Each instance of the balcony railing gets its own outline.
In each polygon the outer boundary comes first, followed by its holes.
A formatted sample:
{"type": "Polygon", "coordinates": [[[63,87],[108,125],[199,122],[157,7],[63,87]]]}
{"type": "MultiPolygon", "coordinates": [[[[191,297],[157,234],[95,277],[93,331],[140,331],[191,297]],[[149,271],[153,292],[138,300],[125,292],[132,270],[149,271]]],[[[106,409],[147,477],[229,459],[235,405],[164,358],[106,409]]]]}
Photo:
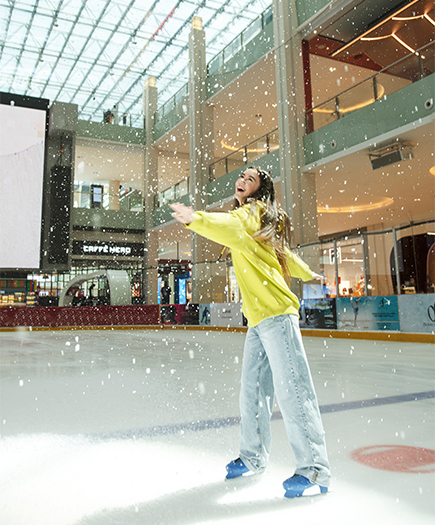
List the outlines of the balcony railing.
{"type": "Polygon", "coordinates": [[[135,113],[125,113],[121,111],[117,112],[112,110],[93,112],[85,110],[80,112],[80,120],[87,120],[91,122],[103,123],[106,124],[125,127],[130,127],[139,129],[143,129],[144,125],[144,119],[143,114],[135,113]]]}
{"type": "MultiPolygon", "coordinates": [[[[246,164],[254,162],[257,159],[279,148],[279,141],[278,128],[276,128],[264,135],[237,149],[228,155],[216,161],[209,166],[209,180],[210,182],[239,168],[246,164]]],[[[229,145],[225,147],[232,149],[229,145]]]]}
{"type": "Polygon", "coordinates": [[[74,191],[74,197],[73,208],[79,208],[113,210],[117,210],[141,212],[143,211],[143,200],[141,191],[133,189],[130,190],[121,194],[117,193],[103,192],[96,201],[94,192],[90,191],[78,190],[74,191]]]}
{"type": "Polygon", "coordinates": [[[371,104],[429,75],[434,73],[434,59],[435,42],[431,42],[417,51],[394,63],[348,89],[330,98],[324,102],[314,107],[306,113],[306,131],[310,133],[325,126],[330,123],[344,117],[348,114],[371,104]]]}
{"type": "Polygon", "coordinates": [[[186,106],[185,112],[187,116],[188,101],[189,93],[189,86],[187,82],[186,84],[169,99],[157,110],[156,115],[156,123],[162,120],[164,116],[168,115],[172,111],[180,104],[184,102],[186,106]]]}
{"type": "MultiPolygon", "coordinates": [[[[249,42],[258,37],[267,25],[271,23],[273,19],[273,11],[271,5],[242,32],[233,39],[223,50],[210,60],[207,66],[207,75],[210,77],[220,68],[225,64],[237,53],[245,48],[249,42]]],[[[173,110],[182,105],[184,115],[187,116],[189,105],[189,87],[188,82],[161,106],[158,109],[156,113],[156,122],[161,122],[165,116],[169,115],[173,110]]]]}
{"type": "Polygon", "coordinates": [[[273,10],[271,5],[243,31],[238,35],[219,53],[207,64],[208,74],[210,77],[214,73],[232,58],[235,54],[244,49],[249,42],[255,38],[257,38],[267,25],[273,21],[273,10]]]}
{"type": "Polygon", "coordinates": [[[176,200],[189,193],[189,186],[190,178],[188,178],[155,195],[154,200],[154,208],[162,207],[169,202],[176,200]]]}

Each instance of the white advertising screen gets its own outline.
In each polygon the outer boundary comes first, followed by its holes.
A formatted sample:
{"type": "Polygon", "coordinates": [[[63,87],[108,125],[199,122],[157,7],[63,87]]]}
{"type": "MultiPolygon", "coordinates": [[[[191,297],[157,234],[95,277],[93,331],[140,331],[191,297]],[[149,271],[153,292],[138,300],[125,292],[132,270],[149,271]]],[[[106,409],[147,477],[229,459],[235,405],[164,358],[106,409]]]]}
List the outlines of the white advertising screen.
{"type": "Polygon", "coordinates": [[[39,109],[34,109],[12,105],[0,104],[0,268],[9,269],[38,269],[40,265],[40,255],[44,157],[46,120],[46,111],[39,109]]]}

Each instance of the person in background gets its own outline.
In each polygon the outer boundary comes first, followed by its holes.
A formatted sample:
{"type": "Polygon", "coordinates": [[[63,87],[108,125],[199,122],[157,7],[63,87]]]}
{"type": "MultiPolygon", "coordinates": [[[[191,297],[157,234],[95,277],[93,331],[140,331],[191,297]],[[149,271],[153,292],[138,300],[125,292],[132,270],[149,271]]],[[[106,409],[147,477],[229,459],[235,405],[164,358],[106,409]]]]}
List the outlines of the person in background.
{"type": "Polygon", "coordinates": [[[172,291],[167,282],[165,280],[161,289],[161,304],[169,304],[170,300],[170,296],[172,291]]]}

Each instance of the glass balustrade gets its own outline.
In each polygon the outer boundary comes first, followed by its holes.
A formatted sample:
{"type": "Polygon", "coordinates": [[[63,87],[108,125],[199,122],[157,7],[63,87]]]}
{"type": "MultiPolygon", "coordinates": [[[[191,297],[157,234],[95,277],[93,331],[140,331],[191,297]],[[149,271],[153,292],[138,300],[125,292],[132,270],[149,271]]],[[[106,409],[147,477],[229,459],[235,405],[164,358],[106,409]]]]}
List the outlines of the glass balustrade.
{"type": "Polygon", "coordinates": [[[336,120],[340,119],[353,112],[369,105],[429,75],[434,73],[434,57],[435,43],[433,42],[380,71],[337,95],[314,107],[306,113],[306,125],[307,133],[317,130],[336,120]]]}
{"type": "Polygon", "coordinates": [[[169,202],[179,199],[183,196],[189,193],[189,178],[181,181],[175,185],[163,191],[158,193],[155,197],[154,201],[154,205],[156,208],[161,207],[165,205],[169,202]]]}
{"type": "Polygon", "coordinates": [[[419,293],[435,293],[435,275],[433,269],[435,265],[435,219],[405,226],[392,230],[367,232],[333,239],[323,242],[300,246],[298,251],[302,257],[318,252],[320,270],[324,277],[324,285],[310,283],[304,286],[304,297],[307,299],[319,297],[347,297],[376,296],[419,293]]]}
{"type": "MultiPolygon", "coordinates": [[[[327,241],[298,246],[297,251],[303,259],[312,262],[318,260],[319,265],[317,269],[324,277],[324,282],[314,281],[304,284],[298,292],[303,300],[323,298],[349,297],[356,301],[358,297],[371,296],[386,296],[408,294],[435,293],[435,276],[433,269],[435,262],[435,219],[411,224],[392,230],[366,232],[332,239],[327,241]]],[[[223,264],[227,269],[227,283],[231,294],[224,300],[239,302],[240,296],[230,258],[225,260],[207,261],[207,267],[210,278],[214,275],[222,273],[223,264]]],[[[54,295],[58,294],[66,282],[76,274],[95,271],[95,267],[86,269],[76,268],[71,271],[71,275],[65,274],[40,275],[41,290],[52,290],[54,295]]],[[[130,262],[124,264],[120,261],[121,266],[133,274],[143,271],[130,262]]],[[[96,267],[105,268],[106,263],[102,261],[95,261],[96,267]]],[[[34,275],[28,278],[35,279],[34,275]]]]}
{"type": "Polygon", "coordinates": [[[187,82],[183,87],[179,90],[158,109],[156,113],[156,122],[160,122],[164,117],[168,115],[181,104],[186,106],[183,113],[187,114],[188,103],[189,91],[189,87],[187,82]]]}
{"type": "Polygon", "coordinates": [[[264,135],[252,141],[246,145],[235,150],[235,151],[211,164],[209,168],[209,177],[210,181],[215,180],[224,175],[253,162],[259,158],[279,148],[279,139],[278,128],[275,129],[264,135]]]}
{"type": "Polygon", "coordinates": [[[119,191],[109,191],[109,183],[95,183],[76,181],[74,185],[73,208],[89,208],[109,210],[139,211],[143,212],[143,202],[142,191],[122,185],[120,186],[119,191]]]}
{"type": "Polygon", "coordinates": [[[211,76],[225,64],[240,51],[244,49],[247,45],[250,42],[256,38],[258,38],[267,25],[271,23],[273,19],[273,10],[271,5],[241,33],[234,38],[226,47],[207,64],[208,76],[211,76]]]}
{"type": "Polygon", "coordinates": [[[95,113],[92,113],[88,111],[81,111],[79,116],[80,120],[86,120],[92,122],[102,123],[106,124],[143,129],[144,125],[144,118],[142,114],[133,113],[113,110],[107,109],[109,110],[102,110],[95,113]]]}

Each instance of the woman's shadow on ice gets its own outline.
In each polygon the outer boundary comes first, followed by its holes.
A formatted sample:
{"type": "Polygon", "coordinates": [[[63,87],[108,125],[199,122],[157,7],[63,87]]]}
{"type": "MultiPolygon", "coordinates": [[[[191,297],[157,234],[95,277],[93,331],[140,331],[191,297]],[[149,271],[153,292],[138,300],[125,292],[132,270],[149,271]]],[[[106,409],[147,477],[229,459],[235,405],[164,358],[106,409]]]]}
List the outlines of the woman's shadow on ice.
{"type": "MultiPolygon", "coordinates": [[[[258,500],[254,493],[250,498],[248,492],[264,478],[260,476],[250,476],[228,481],[224,480],[199,486],[185,490],[181,488],[163,496],[154,499],[128,508],[108,510],[81,520],[77,525],[137,525],[141,524],[190,525],[211,520],[216,521],[228,519],[240,518],[280,509],[289,502],[278,491],[276,497],[270,499],[258,500]],[[231,498],[234,493],[239,494],[244,493],[240,498],[231,498]]],[[[297,498],[298,505],[312,504],[311,498],[297,498]]]]}

